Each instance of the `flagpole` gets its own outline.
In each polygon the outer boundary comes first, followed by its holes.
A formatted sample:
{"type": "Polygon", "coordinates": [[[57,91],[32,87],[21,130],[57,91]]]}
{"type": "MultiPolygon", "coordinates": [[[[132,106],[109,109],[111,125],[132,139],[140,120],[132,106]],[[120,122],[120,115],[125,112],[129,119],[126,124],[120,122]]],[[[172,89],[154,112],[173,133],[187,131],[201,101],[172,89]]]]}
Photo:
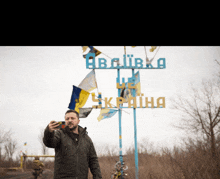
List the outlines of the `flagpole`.
{"type": "Polygon", "coordinates": [[[159,45],[158,49],[153,58],[155,57],[158,52],[160,48],[160,47],[159,45]]]}
{"type": "Polygon", "coordinates": [[[160,46],[159,46],[156,52],[153,57],[150,61],[150,64],[152,62],[158,52],[160,48],[160,46]]]}
{"type": "Polygon", "coordinates": [[[147,57],[148,59],[147,55],[146,46],[144,46],[145,50],[146,59],[147,57]]]}

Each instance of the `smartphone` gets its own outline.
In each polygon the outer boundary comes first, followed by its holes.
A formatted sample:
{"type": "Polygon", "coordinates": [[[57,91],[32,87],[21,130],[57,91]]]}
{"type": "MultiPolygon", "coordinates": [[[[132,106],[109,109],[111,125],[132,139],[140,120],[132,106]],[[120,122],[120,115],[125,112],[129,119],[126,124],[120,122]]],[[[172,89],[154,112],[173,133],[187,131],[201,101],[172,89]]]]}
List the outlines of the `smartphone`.
{"type": "Polygon", "coordinates": [[[58,126],[58,129],[65,128],[65,121],[59,121],[57,122],[61,125],[58,126]]]}

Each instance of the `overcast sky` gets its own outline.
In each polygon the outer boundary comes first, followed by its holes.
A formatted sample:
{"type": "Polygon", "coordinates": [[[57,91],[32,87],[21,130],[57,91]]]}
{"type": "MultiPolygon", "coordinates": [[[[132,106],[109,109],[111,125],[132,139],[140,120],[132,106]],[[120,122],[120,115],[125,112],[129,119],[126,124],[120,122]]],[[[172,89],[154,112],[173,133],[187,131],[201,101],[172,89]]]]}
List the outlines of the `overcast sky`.
{"type": "MultiPolygon", "coordinates": [[[[7,130],[11,129],[18,144],[19,150],[27,150],[28,154],[41,154],[41,147],[38,136],[51,120],[59,121],[64,120],[64,114],[68,108],[72,91],[72,85],[78,86],[83,79],[91,70],[86,68],[86,60],[82,57],[83,53],[81,46],[53,47],[28,47],[26,46],[6,47],[0,46],[0,120],[1,128],[7,130]],[[24,142],[27,142],[27,146],[23,146],[24,142]]],[[[156,66],[159,58],[166,58],[166,69],[140,69],[141,90],[145,97],[154,97],[155,101],[159,97],[165,97],[166,101],[166,109],[137,109],[137,137],[140,144],[145,138],[161,146],[172,146],[179,143],[179,139],[184,135],[170,125],[175,124],[181,116],[176,115],[171,107],[170,99],[177,94],[187,96],[190,91],[190,82],[199,88],[202,79],[211,79],[218,70],[215,59],[220,60],[220,47],[216,46],[198,46],[188,47],[174,46],[170,47],[166,46],[161,46],[151,65],[156,66]]],[[[81,118],[80,125],[87,128],[88,133],[97,147],[108,145],[119,147],[118,112],[111,118],[98,122],[97,118],[101,109],[93,109],[90,115],[86,118],[81,118]]],[[[107,97],[113,97],[111,102],[116,105],[116,99],[118,92],[116,88],[117,69],[105,70],[98,69],[95,71],[98,87],[98,91],[102,93],[102,98],[107,97]]],[[[127,112],[122,112],[122,140],[124,150],[134,144],[134,134],[133,109],[123,109],[127,112]]],[[[104,58],[110,63],[111,58],[119,58],[121,63],[123,62],[124,46],[93,46],[104,53],[95,58],[104,58]]],[[[133,54],[134,58],[141,58],[145,61],[145,51],[143,46],[138,46],[134,48],[127,46],[127,54],[133,54]]],[[[121,77],[131,77],[131,70],[121,70],[121,77]]],[[[92,101],[91,94],[86,104],[84,107],[90,107],[97,104],[92,101]]],[[[156,51],[150,54],[148,46],[147,49],[148,57],[152,57],[156,51]]],[[[49,154],[54,154],[53,148],[49,154]]],[[[92,92],[97,93],[97,89],[92,92]]]]}

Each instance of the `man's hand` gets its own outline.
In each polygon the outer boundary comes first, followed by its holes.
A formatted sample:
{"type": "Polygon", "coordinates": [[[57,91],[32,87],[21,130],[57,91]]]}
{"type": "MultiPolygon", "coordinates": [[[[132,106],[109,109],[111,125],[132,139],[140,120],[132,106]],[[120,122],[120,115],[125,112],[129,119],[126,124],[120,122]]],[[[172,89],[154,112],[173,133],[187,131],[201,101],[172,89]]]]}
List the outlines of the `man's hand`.
{"type": "Polygon", "coordinates": [[[59,123],[55,121],[51,121],[49,124],[49,131],[52,132],[55,130],[57,130],[57,128],[60,124],[59,123]]]}

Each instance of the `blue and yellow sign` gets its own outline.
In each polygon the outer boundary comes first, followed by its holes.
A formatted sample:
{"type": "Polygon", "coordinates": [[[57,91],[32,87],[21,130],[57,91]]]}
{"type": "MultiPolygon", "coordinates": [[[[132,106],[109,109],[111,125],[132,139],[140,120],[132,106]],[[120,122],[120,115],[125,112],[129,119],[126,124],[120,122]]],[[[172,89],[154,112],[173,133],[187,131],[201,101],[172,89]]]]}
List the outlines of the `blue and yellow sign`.
{"type": "Polygon", "coordinates": [[[121,65],[118,64],[120,63],[115,63],[115,62],[119,62],[119,58],[115,58],[111,59],[111,66],[108,66],[107,64],[107,60],[104,58],[98,58],[98,60],[95,59],[96,55],[95,53],[88,53],[86,56],[86,68],[89,69],[162,69],[166,68],[166,65],[165,58],[159,58],[157,61],[157,67],[153,67],[151,63],[148,63],[148,61],[145,61],[140,58],[133,58],[133,55],[128,55],[127,56],[129,60],[127,63],[126,56],[126,55],[123,55],[123,64],[121,65]],[[116,64],[116,67],[115,65],[116,64]]]}

